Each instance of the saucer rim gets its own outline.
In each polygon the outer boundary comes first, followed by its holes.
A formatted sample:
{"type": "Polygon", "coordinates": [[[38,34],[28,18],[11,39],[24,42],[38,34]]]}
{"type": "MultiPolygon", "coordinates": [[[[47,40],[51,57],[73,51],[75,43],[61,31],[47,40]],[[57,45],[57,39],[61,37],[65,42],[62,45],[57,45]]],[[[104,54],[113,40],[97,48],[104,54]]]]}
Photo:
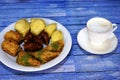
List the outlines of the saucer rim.
{"type": "MultiPolygon", "coordinates": [[[[100,55],[104,54],[108,54],[115,50],[118,44],[118,40],[115,34],[113,32],[112,34],[114,38],[114,40],[117,42],[113,45],[115,45],[113,49],[112,47],[111,51],[110,49],[106,51],[100,51],[100,52],[93,50],[89,48],[89,50],[82,46],[81,42],[79,40],[79,36],[81,32],[82,31],[88,28],[86,28],[86,27],[82,29],[78,32],[77,37],[77,41],[80,47],[84,50],[90,53],[91,54],[96,54],[100,55]]],[[[88,40],[87,39],[87,41],[88,41],[88,40]]],[[[85,42],[85,41],[84,40],[84,42],[85,42]]]]}

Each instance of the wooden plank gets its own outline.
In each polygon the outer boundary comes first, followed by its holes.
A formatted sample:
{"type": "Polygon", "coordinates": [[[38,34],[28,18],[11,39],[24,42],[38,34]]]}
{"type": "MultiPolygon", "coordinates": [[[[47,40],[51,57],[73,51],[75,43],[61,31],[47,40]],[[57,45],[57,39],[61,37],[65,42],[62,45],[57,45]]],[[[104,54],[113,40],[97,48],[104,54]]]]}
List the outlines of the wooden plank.
{"type": "Polygon", "coordinates": [[[115,7],[119,6],[119,2],[115,1],[108,1],[106,2],[105,0],[103,1],[87,1],[89,2],[84,1],[80,1],[76,2],[77,1],[70,2],[66,2],[65,4],[66,6],[64,7],[88,7],[86,8],[95,7],[105,7],[103,8],[108,7],[110,7],[117,6],[115,7]]]}
{"type": "Polygon", "coordinates": [[[29,74],[26,73],[25,74],[19,75],[3,75],[5,76],[1,75],[0,76],[0,80],[76,80],[76,73],[60,73],[46,74],[37,74],[33,73],[35,74],[31,74],[27,73],[29,74]]]}
{"type": "Polygon", "coordinates": [[[1,67],[0,74],[0,80],[20,80],[18,79],[25,80],[32,79],[36,80],[40,79],[45,80],[91,80],[98,80],[96,79],[103,80],[108,80],[112,79],[115,80],[119,80],[120,78],[120,51],[120,30],[119,26],[115,33],[118,37],[119,43],[117,49],[110,54],[106,55],[98,56],[100,55],[94,55],[90,54],[78,46],[76,38],[77,34],[81,29],[85,27],[87,20],[93,17],[98,16],[104,17],[108,19],[114,23],[118,23],[118,27],[119,25],[120,15],[118,12],[120,12],[119,4],[120,2],[119,0],[114,1],[110,0],[91,0],[94,2],[89,2],[89,0],[40,0],[5,0],[1,0],[0,3],[4,3],[0,5],[0,12],[1,10],[0,17],[0,31],[2,30],[8,25],[17,20],[21,18],[34,17],[45,17],[56,20],[57,21],[61,23],[69,30],[73,40],[73,44],[72,49],[66,59],[59,64],[52,68],[48,70],[42,72],[28,73],[21,72],[10,69],[2,64],[0,62],[0,69],[1,67]],[[67,73],[67,72],[71,72],[72,73],[67,73]],[[12,3],[17,3],[15,4],[12,3]],[[46,74],[43,73],[48,73],[46,74]]]}
{"type": "MultiPolygon", "coordinates": [[[[87,2],[89,2],[89,0],[28,0],[30,1],[24,0],[9,0],[11,1],[7,0],[1,0],[0,3],[18,3],[29,2],[27,3],[36,2],[68,2],[66,1],[71,2],[71,1],[74,2],[72,1],[77,2],[84,2],[82,1],[87,2]]],[[[93,2],[102,2],[103,1],[108,2],[112,2],[114,1],[108,0],[90,0],[93,2]]],[[[119,0],[115,0],[114,2],[116,2],[116,1],[119,2],[119,0]]]]}
{"type": "Polygon", "coordinates": [[[77,78],[75,79],[80,80],[119,80],[120,78],[120,71],[108,71],[106,72],[92,72],[82,73],[78,73],[76,74],[77,78]]]}
{"type": "Polygon", "coordinates": [[[19,3],[13,4],[15,3],[4,4],[0,4],[1,7],[0,8],[3,9],[7,9],[11,8],[9,9],[16,8],[57,8],[61,7],[62,8],[66,8],[67,7],[68,8],[73,7],[71,8],[75,7],[73,8],[78,7],[84,7],[88,8],[93,7],[100,8],[100,7],[104,8],[108,7],[106,8],[110,8],[117,7],[115,8],[119,7],[119,3],[117,2],[108,2],[106,3],[105,1],[101,2],[88,2],[82,1],[84,2],[62,2],[62,5],[60,1],[60,3],[56,2],[51,2],[47,3],[46,1],[46,3],[42,2],[30,3],[24,2],[26,3],[19,3]]]}
{"type": "Polygon", "coordinates": [[[94,71],[106,71],[117,70],[115,71],[120,70],[120,54],[115,54],[113,55],[109,54],[107,55],[89,55],[79,56],[75,56],[74,61],[75,59],[76,72],[88,72],[91,71],[89,72],[94,71]]]}
{"type": "Polygon", "coordinates": [[[81,8],[59,8],[55,9],[57,8],[53,9],[1,9],[0,17],[2,18],[6,18],[10,17],[8,18],[19,17],[52,17],[59,16],[57,17],[62,16],[77,16],[75,17],[80,16],[85,16],[83,17],[88,16],[102,16],[100,17],[104,16],[102,17],[109,16],[114,16],[119,17],[120,15],[118,12],[117,14],[117,10],[119,13],[120,9],[118,8],[119,9],[114,8],[110,9],[112,8],[96,8],[98,9],[94,8],[83,8],[79,7],[81,8]],[[112,9],[112,13],[111,11],[112,9]],[[11,15],[8,15],[9,14],[11,15]]]}
{"type": "MultiPolygon", "coordinates": [[[[66,26],[67,25],[71,26],[75,26],[78,27],[79,30],[79,27],[85,27],[87,23],[88,20],[94,17],[97,17],[93,15],[94,16],[76,16],[78,17],[71,16],[55,16],[55,15],[51,17],[45,17],[46,18],[52,19],[66,26]]],[[[12,16],[14,17],[5,16],[5,18],[0,18],[0,26],[7,26],[12,23],[22,18],[27,18],[27,16],[25,17],[19,17],[21,16],[16,17],[12,16]]],[[[119,24],[118,25],[118,27],[120,23],[119,19],[120,21],[120,16],[99,16],[105,18],[109,20],[113,23],[119,24]]],[[[42,17],[43,17],[45,16],[33,16],[35,17],[39,17],[37,18],[42,17]]],[[[31,16],[33,17],[32,14],[31,16]]],[[[62,15],[62,13],[60,14],[62,15]]]]}
{"type": "Polygon", "coordinates": [[[28,1],[24,0],[9,0],[11,1],[7,0],[1,0],[0,3],[18,3],[29,2],[27,3],[32,2],[65,2],[65,0],[28,0],[30,1],[26,0],[28,1]]]}
{"type": "MultiPolygon", "coordinates": [[[[115,15],[117,16],[120,14],[116,13],[117,9],[115,8],[109,8],[111,9],[107,8],[94,8],[96,7],[88,8],[83,8],[79,7],[81,8],[71,8],[67,9],[67,14],[66,12],[67,16],[94,16],[92,15],[97,16],[111,16],[115,15]]],[[[118,9],[118,11],[119,11],[119,10],[118,9]]]]}
{"type": "Polygon", "coordinates": [[[9,17],[10,18],[19,16],[17,17],[37,17],[37,16],[41,17],[54,16],[66,16],[66,13],[64,9],[14,9],[10,10],[9,8],[8,10],[2,9],[4,10],[0,10],[4,12],[1,12],[0,17],[3,18],[9,17]],[[17,12],[16,13],[16,11],[17,11],[17,12]],[[8,15],[9,14],[11,15],[8,15]]]}
{"type": "Polygon", "coordinates": [[[70,73],[58,73],[44,74],[35,74],[37,73],[31,74],[27,73],[22,75],[3,75],[5,76],[1,75],[0,78],[2,80],[34,80],[32,79],[36,80],[40,79],[45,80],[110,80],[108,79],[115,80],[119,80],[120,78],[120,71],[108,71],[106,72],[94,72],[80,73],[74,73],[76,72],[70,73]]]}

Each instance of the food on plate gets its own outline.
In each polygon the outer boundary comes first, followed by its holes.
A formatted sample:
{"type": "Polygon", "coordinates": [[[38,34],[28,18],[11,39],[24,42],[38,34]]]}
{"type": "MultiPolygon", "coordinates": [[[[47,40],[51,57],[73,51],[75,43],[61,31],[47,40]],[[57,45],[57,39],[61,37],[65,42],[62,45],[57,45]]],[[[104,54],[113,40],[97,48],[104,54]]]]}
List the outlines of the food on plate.
{"type": "Polygon", "coordinates": [[[57,25],[56,23],[46,24],[43,19],[36,18],[32,18],[30,22],[29,22],[25,19],[21,19],[17,21],[14,28],[15,28],[15,32],[14,30],[11,30],[5,33],[4,38],[5,39],[2,43],[1,46],[4,51],[13,56],[17,56],[16,63],[17,63],[24,66],[30,66],[34,67],[39,66],[42,64],[46,63],[60,55],[60,54],[63,49],[64,45],[63,34],[61,30],[57,30],[57,25]],[[22,46],[24,47],[21,47],[22,46]]]}
{"type": "Polygon", "coordinates": [[[62,50],[64,46],[64,42],[65,41],[62,40],[52,43],[43,49],[38,51],[33,52],[29,52],[29,54],[30,54],[36,58],[37,59],[43,64],[57,57],[58,55],[59,57],[59,55],[62,50]]]}
{"type": "Polygon", "coordinates": [[[45,31],[42,31],[40,35],[42,39],[44,44],[47,45],[49,44],[49,41],[50,39],[48,35],[45,31]]]}
{"type": "Polygon", "coordinates": [[[57,57],[57,55],[58,57],[60,53],[58,52],[54,52],[42,50],[41,51],[31,52],[30,54],[36,58],[36,59],[41,60],[39,61],[43,64],[57,57]]]}
{"type": "Polygon", "coordinates": [[[19,43],[20,43],[23,38],[22,37],[18,32],[11,30],[7,32],[6,32],[4,36],[5,39],[9,40],[13,40],[19,43]]]}
{"type": "Polygon", "coordinates": [[[21,19],[17,21],[15,25],[15,30],[16,30],[24,37],[26,34],[27,33],[29,32],[30,26],[30,25],[26,19],[21,19]]]}
{"type": "Polygon", "coordinates": [[[31,20],[30,27],[31,25],[30,31],[35,35],[39,35],[44,29],[46,25],[45,24],[44,20],[37,18],[32,18],[31,20]]]}
{"type": "Polygon", "coordinates": [[[55,52],[61,52],[64,46],[64,41],[63,40],[59,40],[59,41],[54,42],[49,45],[48,46],[43,49],[45,50],[55,52]]]}
{"type": "Polygon", "coordinates": [[[57,27],[57,24],[55,23],[51,23],[53,24],[48,24],[45,28],[45,32],[47,32],[49,36],[50,38],[52,34],[56,29],[57,27]]]}
{"type": "Polygon", "coordinates": [[[43,48],[43,44],[44,44],[48,45],[49,43],[49,37],[47,33],[43,31],[38,35],[36,36],[30,32],[26,34],[25,38],[24,39],[24,49],[27,51],[35,51],[39,50],[43,48]]]}
{"type": "Polygon", "coordinates": [[[31,66],[35,67],[40,66],[41,62],[40,64],[40,60],[39,62],[38,60],[34,58],[26,52],[22,50],[18,53],[18,55],[16,61],[19,65],[27,66],[31,66]]]}
{"type": "Polygon", "coordinates": [[[63,39],[63,35],[61,31],[59,30],[55,30],[57,31],[54,31],[51,37],[51,42],[55,42],[63,39]]]}
{"type": "Polygon", "coordinates": [[[43,43],[42,39],[38,36],[34,36],[30,31],[29,33],[27,33],[24,39],[24,50],[27,51],[35,51],[39,50],[43,48],[43,43]]]}
{"type": "Polygon", "coordinates": [[[27,51],[35,51],[39,50],[43,48],[43,45],[42,44],[38,44],[33,42],[26,42],[24,45],[24,50],[27,51]]]}
{"type": "Polygon", "coordinates": [[[20,45],[16,42],[12,40],[5,40],[3,41],[1,46],[4,51],[13,56],[16,56],[17,54],[21,49],[20,45]]]}

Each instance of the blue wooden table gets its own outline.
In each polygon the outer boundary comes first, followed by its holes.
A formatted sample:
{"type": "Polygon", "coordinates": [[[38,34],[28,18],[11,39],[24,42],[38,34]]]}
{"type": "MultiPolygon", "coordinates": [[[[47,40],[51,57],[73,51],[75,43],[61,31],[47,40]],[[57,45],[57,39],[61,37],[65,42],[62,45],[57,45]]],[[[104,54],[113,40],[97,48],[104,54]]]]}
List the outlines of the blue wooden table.
{"type": "Polygon", "coordinates": [[[32,72],[28,73],[14,70],[7,67],[3,64],[0,61],[0,80],[120,80],[120,1],[118,0],[0,0],[0,31],[1,31],[10,24],[21,18],[41,17],[45,18],[49,18],[57,21],[64,25],[69,31],[72,37],[72,46],[71,50],[69,54],[62,62],[55,66],[49,69],[44,71],[32,72]],[[77,42],[77,35],[79,31],[80,30],[86,26],[86,22],[91,18],[97,16],[98,16],[106,18],[112,22],[112,23],[116,23],[118,24],[118,28],[115,32],[116,37],[117,35],[118,41],[118,45],[116,49],[112,52],[110,54],[102,55],[94,55],[87,52],[81,48],[79,46],[77,42]]]}

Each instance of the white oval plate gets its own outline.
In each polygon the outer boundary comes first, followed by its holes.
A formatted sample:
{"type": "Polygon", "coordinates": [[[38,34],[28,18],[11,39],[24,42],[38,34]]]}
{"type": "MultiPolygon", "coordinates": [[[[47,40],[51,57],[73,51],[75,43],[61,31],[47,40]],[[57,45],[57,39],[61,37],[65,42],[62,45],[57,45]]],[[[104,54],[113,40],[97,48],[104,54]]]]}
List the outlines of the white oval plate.
{"type": "MultiPolygon", "coordinates": [[[[63,49],[59,56],[54,59],[50,61],[45,64],[44,64],[39,67],[30,67],[18,65],[16,62],[16,58],[9,55],[5,52],[3,51],[1,47],[0,48],[0,61],[7,66],[13,69],[21,71],[30,72],[35,71],[39,71],[47,69],[52,67],[59,63],[68,55],[72,45],[72,39],[70,34],[68,30],[61,24],[53,20],[45,18],[40,18],[42,19],[47,23],[45,24],[56,23],[57,23],[57,29],[62,31],[64,35],[64,39],[65,43],[64,41],[65,44],[63,49]]],[[[7,31],[11,30],[15,30],[14,29],[15,22],[11,24],[7,27],[1,32],[0,33],[0,45],[2,43],[4,39],[4,35],[7,31]]],[[[29,19],[26,20],[30,21],[30,17],[29,19]]]]}

